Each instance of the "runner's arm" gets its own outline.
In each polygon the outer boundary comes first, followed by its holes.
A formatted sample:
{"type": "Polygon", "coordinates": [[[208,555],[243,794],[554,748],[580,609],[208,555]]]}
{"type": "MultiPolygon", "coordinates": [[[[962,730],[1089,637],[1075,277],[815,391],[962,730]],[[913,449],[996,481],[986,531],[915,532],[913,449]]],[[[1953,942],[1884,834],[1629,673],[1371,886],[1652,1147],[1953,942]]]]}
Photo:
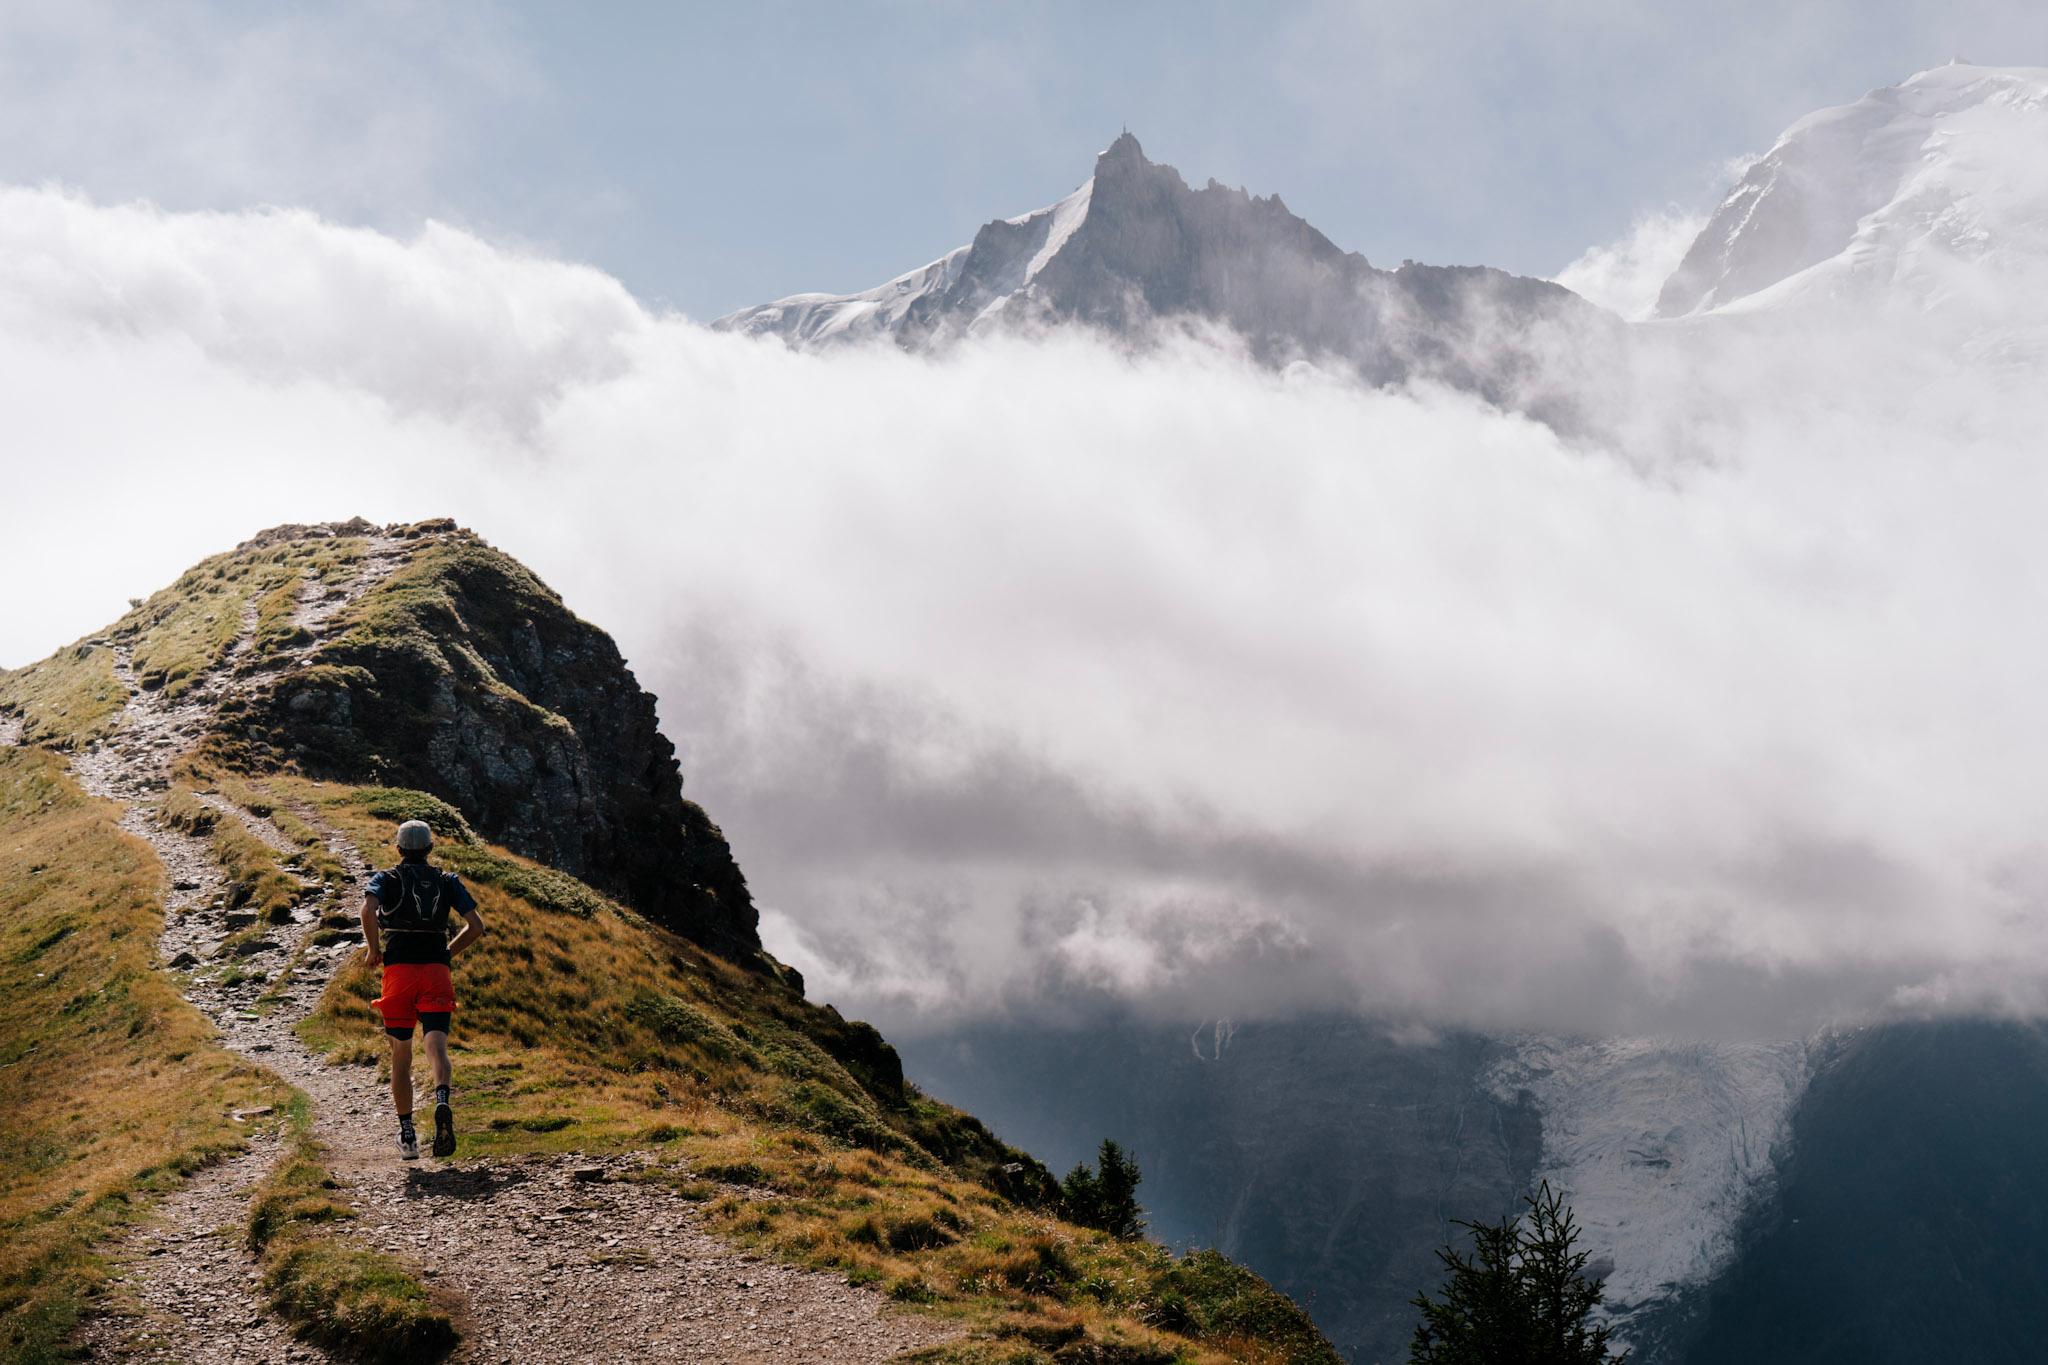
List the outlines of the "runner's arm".
{"type": "Polygon", "coordinates": [[[464,926],[448,946],[451,959],[464,950],[485,934],[486,927],[480,914],[474,907],[463,912],[464,926]]]}
{"type": "Polygon", "coordinates": [[[360,916],[368,964],[373,967],[382,964],[381,940],[377,920],[377,913],[380,903],[374,895],[365,894],[360,916]]]}

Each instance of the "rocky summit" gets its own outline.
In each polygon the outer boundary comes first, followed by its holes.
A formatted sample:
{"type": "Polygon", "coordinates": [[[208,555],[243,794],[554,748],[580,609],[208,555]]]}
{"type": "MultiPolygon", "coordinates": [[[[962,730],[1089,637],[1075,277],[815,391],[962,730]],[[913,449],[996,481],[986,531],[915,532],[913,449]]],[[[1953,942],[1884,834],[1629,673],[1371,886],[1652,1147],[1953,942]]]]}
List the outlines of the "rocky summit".
{"type": "Polygon", "coordinates": [[[972,243],[877,287],[854,294],[801,294],[735,312],[714,324],[724,330],[778,337],[802,349],[880,339],[920,351],[995,332],[1079,323],[1126,342],[1145,340],[1162,328],[1223,328],[1267,365],[1300,360],[1334,364],[1379,385],[1417,377],[1477,391],[1498,403],[1556,415],[1557,391],[1545,369],[1582,353],[1589,339],[1611,346],[1617,322],[1559,285],[1486,267],[1404,264],[1388,271],[1341,247],[1287,208],[1278,195],[1260,197],[1215,182],[1192,189],[1175,168],[1148,160],[1136,138],[1126,131],[1099,155],[1089,180],[1054,206],[984,224],[972,243]]]}
{"type": "Polygon", "coordinates": [[[243,545],[242,553],[311,537],[367,533],[372,547],[389,547],[392,569],[359,598],[302,665],[275,671],[260,648],[244,664],[256,683],[224,709],[216,744],[231,752],[262,751],[320,777],[423,789],[452,803],[485,836],[619,896],[651,918],[717,950],[744,959],[758,952],[757,914],[726,840],[701,807],[685,798],[675,749],[657,728],[654,698],[637,684],[608,635],[576,616],[523,566],[447,520],[398,529],[346,525],[280,528],[243,545]]]}

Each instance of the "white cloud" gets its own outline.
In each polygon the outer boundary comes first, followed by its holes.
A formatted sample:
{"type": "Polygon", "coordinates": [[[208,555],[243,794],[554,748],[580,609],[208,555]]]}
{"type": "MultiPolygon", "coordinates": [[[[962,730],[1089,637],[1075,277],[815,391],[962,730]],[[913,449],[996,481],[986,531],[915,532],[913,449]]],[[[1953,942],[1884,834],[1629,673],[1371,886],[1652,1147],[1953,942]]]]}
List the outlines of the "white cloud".
{"type": "Polygon", "coordinates": [[[845,1004],[897,1014],[1120,994],[1213,1016],[1342,1003],[1442,1022],[1677,1029],[1795,1028],[1825,1010],[2039,997],[2048,737],[2036,722],[2048,661],[2030,629],[2048,598],[2034,510],[2043,504],[2038,361],[1971,367],[1927,327],[1801,331],[1752,319],[1660,330],[1609,394],[1627,450],[1584,449],[1451,393],[1375,394],[1305,368],[1277,375],[1188,342],[1134,360],[1078,337],[989,341],[932,361],[881,349],[807,358],[646,311],[599,273],[493,247],[442,227],[401,242],[292,213],[185,216],[23,189],[0,195],[0,365],[10,377],[0,656],[16,663],[100,624],[191,561],[274,521],[454,514],[529,561],[585,615],[616,631],[680,743],[691,788],[728,830],[782,942],[845,1004]]]}
{"type": "Polygon", "coordinates": [[[1650,317],[1662,286],[1678,265],[1706,220],[1703,215],[1674,208],[1638,219],[1621,241],[1589,248],[1554,277],[1556,282],[1631,321],[1650,317]]]}

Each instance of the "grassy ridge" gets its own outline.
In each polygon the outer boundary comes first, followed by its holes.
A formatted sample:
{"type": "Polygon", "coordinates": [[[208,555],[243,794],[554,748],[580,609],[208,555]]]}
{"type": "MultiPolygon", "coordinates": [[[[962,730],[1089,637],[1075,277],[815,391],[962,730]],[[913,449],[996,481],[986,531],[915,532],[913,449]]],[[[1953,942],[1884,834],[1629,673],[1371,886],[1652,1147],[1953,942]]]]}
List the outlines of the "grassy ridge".
{"type": "Polygon", "coordinates": [[[127,700],[127,693],[115,675],[113,650],[105,645],[81,641],[28,668],[0,673],[0,711],[23,717],[23,743],[68,748],[82,746],[110,731],[127,700]]]}
{"type": "Polygon", "coordinates": [[[303,635],[290,622],[300,585],[309,580],[331,583],[353,571],[365,548],[360,538],[335,537],[253,545],[201,562],[168,587],[139,603],[104,632],[70,646],[36,664],[0,675],[0,710],[24,718],[24,742],[62,749],[80,748],[108,732],[128,698],[114,674],[111,640],[129,644],[133,669],[141,686],[176,696],[224,658],[240,634],[248,610],[255,607],[257,654],[303,641],[303,635]]]}
{"type": "MultiPolygon", "coordinates": [[[[970,1340],[923,1356],[931,1361],[1337,1361],[1298,1306],[1213,1252],[1178,1258],[1152,1243],[1119,1241],[1052,1216],[1042,1166],[997,1142],[977,1121],[907,1086],[880,1036],[774,981],[740,969],[589,891],[566,896],[560,884],[581,885],[474,840],[452,808],[417,793],[337,786],[279,777],[258,784],[277,805],[306,804],[381,864],[397,819],[425,817],[443,834],[439,858],[469,881],[493,931],[455,967],[459,1007],[451,1040],[466,1134],[464,1152],[653,1150],[662,1160],[647,1175],[703,1202],[711,1226],[744,1245],[881,1290],[906,1305],[961,1321],[970,1340]]],[[[302,1036],[337,1060],[373,1064],[383,1053],[369,1008],[376,982],[359,958],[338,974],[302,1036]]]]}
{"type": "Polygon", "coordinates": [[[730,847],[707,813],[683,795],[670,743],[659,731],[652,697],[642,691],[608,636],[577,616],[525,567],[451,524],[421,523],[402,532],[411,545],[403,562],[334,617],[314,657],[225,702],[202,751],[211,761],[246,772],[289,770],[346,782],[423,789],[462,803],[478,831],[557,867],[580,869],[590,884],[632,900],[641,913],[735,957],[757,949],[756,912],[730,847]],[[588,806],[586,821],[570,825],[534,820],[535,791],[588,806]],[[463,734],[492,734],[494,749],[524,757],[510,767],[474,760],[463,734]]]}
{"type": "Polygon", "coordinates": [[[231,1110],[284,1103],[281,1084],[214,1045],[211,1028],[152,964],[164,890],[162,869],[147,846],[116,829],[114,806],[87,797],[70,781],[57,757],[33,750],[0,750],[0,1086],[8,1100],[0,1109],[0,1358],[29,1362],[54,1360],[83,1307],[105,1282],[105,1268],[91,1249],[183,1176],[242,1145],[231,1110]]]}
{"type": "MultiPolygon", "coordinates": [[[[471,882],[495,931],[458,965],[457,1050],[466,1153],[643,1150],[658,1158],[646,1176],[701,1202],[709,1225],[732,1239],[961,1322],[969,1339],[924,1357],[951,1362],[1333,1362],[1337,1358],[1294,1304],[1224,1258],[1122,1241],[1060,1221],[1051,1174],[971,1118],[906,1084],[896,1055],[873,1029],[812,1003],[769,961],[747,971],[659,928],[575,878],[482,841],[454,808],[414,791],[318,784],[275,768],[415,782],[397,759],[429,751],[410,701],[456,685],[509,743],[538,744],[571,722],[544,705],[560,665],[523,677],[536,619],[587,658],[589,691],[650,709],[611,646],[520,567],[466,535],[420,545],[409,564],[339,617],[320,662],[273,674],[278,652],[305,641],[290,619],[307,583],[339,584],[363,552],[361,540],[284,527],[198,566],[97,637],[0,680],[0,709],[22,714],[30,741],[64,749],[101,735],[124,703],[105,639],[129,646],[142,685],[175,695],[223,660],[253,613],[254,649],[238,663],[267,705],[228,699],[204,752],[236,775],[184,766],[180,778],[270,817],[300,853],[281,856],[183,790],[166,795],[164,814],[209,840],[236,897],[274,914],[300,893],[290,866],[337,887],[348,878],[323,842],[332,827],[382,863],[395,822],[417,814],[441,833],[443,859],[471,882]]],[[[82,798],[48,754],[0,754],[0,1202],[0,1358],[49,1359],[102,1274],[89,1253],[146,1195],[235,1144],[230,1107],[289,1102],[280,1085],[206,1043],[211,1031],[151,966],[163,876],[147,849],[114,830],[111,807],[82,798]]],[[[434,1308],[399,1266],[336,1237],[349,1218],[301,1126],[291,1155],[258,1193],[247,1230],[278,1303],[331,1342],[361,1340],[344,1317],[435,1340],[434,1308]]],[[[701,809],[681,801],[675,857],[612,873],[637,896],[682,886],[702,893],[667,906],[668,922],[692,934],[748,901],[729,849],[701,809]]],[[[301,1036],[336,1060],[376,1064],[386,1051],[368,1006],[375,984],[359,960],[339,972],[301,1036]]],[[[606,746],[609,708],[562,704],[606,746]]],[[[346,905],[318,928],[330,941],[348,934],[346,905]]],[[[478,805],[479,828],[505,826],[504,812],[478,805]]]]}

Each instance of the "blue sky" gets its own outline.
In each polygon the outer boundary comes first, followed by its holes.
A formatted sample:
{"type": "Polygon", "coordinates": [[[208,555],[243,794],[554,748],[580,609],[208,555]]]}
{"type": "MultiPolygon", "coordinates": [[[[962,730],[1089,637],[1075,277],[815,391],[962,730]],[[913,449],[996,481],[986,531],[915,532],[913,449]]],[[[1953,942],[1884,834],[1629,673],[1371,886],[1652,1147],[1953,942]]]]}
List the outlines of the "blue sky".
{"type": "Polygon", "coordinates": [[[900,0],[879,4],[313,5],[222,3],[7,5],[0,26],[0,180],[64,183],[105,201],[142,197],[176,208],[303,204],[341,221],[405,232],[429,216],[603,267],[645,298],[704,317],[790,291],[865,287],[964,242],[982,221],[1049,203],[1086,177],[1092,155],[1124,125],[1185,174],[1277,193],[1334,239],[1379,261],[1480,262],[1545,274],[1659,207],[1709,205],[1730,158],[1763,149],[1789,120],[1959,54],[1989,65],[2048,63],[2048,6],[2007,1],[1651,4],[1606,0],[1268,4],[1168,3],[983,5],[900,0]]]}

